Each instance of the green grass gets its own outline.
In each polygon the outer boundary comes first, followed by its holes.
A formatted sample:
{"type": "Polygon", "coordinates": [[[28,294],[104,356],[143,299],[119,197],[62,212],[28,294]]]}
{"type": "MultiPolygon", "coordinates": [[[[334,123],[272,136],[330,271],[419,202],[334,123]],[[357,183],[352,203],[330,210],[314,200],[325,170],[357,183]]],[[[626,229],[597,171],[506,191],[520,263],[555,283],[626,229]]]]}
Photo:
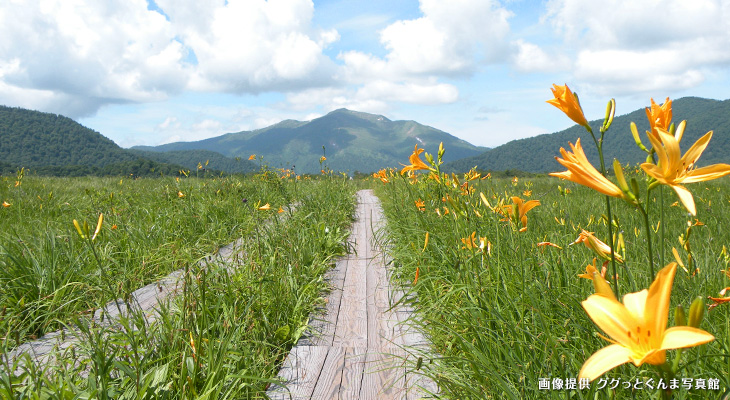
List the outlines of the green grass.
{"type": "MultiPolygon", "coordinates": [[[[607,344],[580,304],[594,292],[591,281],[577,277],[595,255],[582,244],[570,246],[583,228],[596,233],[601,240],[608,241],[604,197],[589,189],[554,178],[524,178],[515,183],[508,179],[472,181],[473,192],[464,194],[458,186],[439,184],[422,176],[419,183],[413,185],[398,176],[390,184],[377,183],[377,193],[384,203],[392,255],[401,284],[413,293],[417,316],[412,320],[423,327],[433,344],[433,353],[420,370],[438,382],[443,398],[576,398],[656,398],[657,390],[597,390],[595,380],[590,390],[539,390],[539,378],[576,378],[584,360],[607,344]],[[482,192],[493,207],[501,200],[510,205],[510,196],[540,200],[541,205],[528,212],[528,229],[523,233],[485,206],[478,195],[482,192]],[[491,242],[491,253],[465,249],[462,240],[473,233],[491,242]],[[536,246],[545,241],[559,245],[563,249],[536,246]],[[425,211],[418,211],[415,201],[425,201],[425,211]],[[559,185],[572,191],[566,195],[558,189],[559,185]],[[426,231],[429,235],[429,243],[423,251],[426,231]],[[416,284],[412,285],[417,268],[420,276],[416,284]]],[[[721,256],[723,246],[730,247],[730,204],[730,181],[724,179],[703,184],[690,185],[698,205],[698,218],[705,225],[692,228],[690,244],[699,272],[694,276],[678,268],[672,292],[670,314],[680,303],[687,311],[694,297],[716,296],[730,281],[722,270],[727,270],[728,256],[721,256]]],[[[722,391],[674,390],[674,399],[717,397],[730,386],[730,310],[726,304],[707,312],[701,327],[716,336],[716,341],[683,352],[679,378],[719,378],[722,391]]],[[[617,199],[612,202],[614,218],[626,243],[625,266],[618,265],[620,295],[647,288],[651,283],[642,215],[617,199]]],[[[674,260],[671,251],[675,246],[686,264],[688,256],[677,241],[690,219],[670,189],[664,189],[665,237],[661,241],[661,228],[651,232],[655,256],[655,271],[674,260]]],[[[603,377],[631,380],[659,377],[653,368],[625,365],[606,373],[603,377]]],[[[650,199],[650,213],[655,228],[661,211],[658,189],[654,190],[650,199]]],[[[670,361],[678,352],[668,351],[670,361]]]]}
{"type": "Polygon", "coordinates": [[[86,398],[167,399],[190,398],[263,398],[263,391],[274,378],[281,362],[307,325],[309,313],[321,300],[327,285],[322,276],[336,257],[346,252],[344,245],[354,208],[354,187],[337,177],[302,182],[283,180],[269,171],[249,178],[197,179],[151,179],[129,180],[90,178],[77,179],[25,178],[18,188],[9,180],[2,183],[0,198],[13,205],[3,209],[0,270],[6,271],[2,277],[4,349],[65,325],[79,330],[83,340],[53,362],[39,367],[26,358],[7,362],[0,372],[0,398],[86,398]],[[185,285],[170,307],[161,309],[161,318],[149,325],[139,312],[111,327],[90,323],[85,310],[97,308],[111,299],[120,297],[176,269],[185,270],[185,285]],[[200,264],[201,258],[239,237],[244,237],[244,253],[234,265],[200,264]],[[88,220],[92,230],[99,212],[105,216],[101,235],[93,242],[80,239],[71,220],[88,220]],[[278,205],[297,204],[296,211],[284,218],[276,218],[278,205]],[[272,204],[271,211],[258,211],[255,205],[272,204]],[[24,371],[19,377],[11,372],[17,369],[24,371]]]}

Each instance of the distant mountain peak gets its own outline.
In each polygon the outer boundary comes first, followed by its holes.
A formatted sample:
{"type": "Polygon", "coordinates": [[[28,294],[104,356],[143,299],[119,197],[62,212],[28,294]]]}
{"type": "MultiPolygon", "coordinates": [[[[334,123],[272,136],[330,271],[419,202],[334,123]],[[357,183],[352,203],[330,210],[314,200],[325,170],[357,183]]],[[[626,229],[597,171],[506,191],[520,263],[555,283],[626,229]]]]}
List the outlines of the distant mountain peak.
{"type": "Polygon", "coordinates": [[[328,113],[323,117],[332,116],[340,114],[348,115],[353,116],[371,121],[391,122],[391,120],[386,117],[382,115],[374,114],[358,111],[350,110],[346,108],[339,108],[328,113]]]}

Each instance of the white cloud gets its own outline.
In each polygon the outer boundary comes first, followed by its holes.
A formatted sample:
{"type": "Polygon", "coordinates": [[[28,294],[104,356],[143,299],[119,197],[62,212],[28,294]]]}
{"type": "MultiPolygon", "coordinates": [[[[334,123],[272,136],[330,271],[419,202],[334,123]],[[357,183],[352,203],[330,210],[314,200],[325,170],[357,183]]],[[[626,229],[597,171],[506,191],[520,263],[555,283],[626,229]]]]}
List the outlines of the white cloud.
{"type": "Polygon", "coordinates": [[[156,1],[166,15],[148,9],[146,0],[111,0],[102,2],[78,0],[49,0],[40,2],[6,1],[0,5],[0,85],[0,102],[61,113],[75,118],[92,115],[104,104],[160,101],[189,89],[238,93],[257,93],[273,90],[313,87],[330,82],[334,63],[322,54],[323,49],[340,38],[336,30],[323,30],[312,26],[313,5],[310,0],[193,1],[184,3],[165,0],[156,1]]]}
{"type": "Polygon", "coordinates": [[[175,41],[169,25],[162,15],[147,10],[145,0],[121,0],[102,2],[63,1],[4,2],[0,14],[0,64],[11,62],[16,63],[16,68],[3,71],[0,81],[11,91],[3,94],[1,100],[12,104],[17,100],[39,104],[47,110],[77,116],[93,114],[103,103],[151,101],[163,99],[169,93],[176,93],[185,85],[187,70],[182,63],[184,51],[180,43],[175,41]]]}
{"type": "Polygon", "coordinates": [[[321,51],[339,38],[337,31],[315,29],[311,24],[314,7],[310,0],[248,1],[231,1],[226,4],[219,2],[215,5],[193,2],[181,5],[171,0],[161,0],[157,2],[170,16],[173,25],[182,37],[184,42],[194,53],[198,63],[191,87],[195,89],[241,93],[256,93],[265,91],[325,84],[329,81],[333,64],[321,51]]]}
{"type": "Polygon", "coordinates": [[[495,1],[473,0],[462,0],[446,2],[435,0],[421,0],[420,5],[423,17],[412,20],[397,21],[381,31],[381,41],[389,52],[386,58],[395,68],[409,73],[424,74],[455,74],[472,73],[476,63],[496,61],[505,54],[506,48],[503,40],[509,31],[508,19],[512,14],[495,1]]]}
{"type": "Polygon", "coordinates": [[[576,0],[553,0],[548,3],[545,21],[549,22],[568,47],[576,49],[574,76],[583,81],[587,87],[599,94],[634,94],[660,90],[668,91],[692,88],[704,82],[706,75],[716,68],[730,66],[730,53],[726,52],[730,45],[730,2],[719,0],[704,0],[690,1],[676,0],[660,1],[656,0],[630,2],[618,0],[591,2],[576,0]]]}
{"type": "Polygon", "coordinates": [[[512,63],[520,72],[552,72],[568,70],[571,66],[570,58],[567,55],[557,52],[553,54],[548,54],[538,46],[520,39],[513,43],[514,48],[514,52],[512,56],[512,63]]]}

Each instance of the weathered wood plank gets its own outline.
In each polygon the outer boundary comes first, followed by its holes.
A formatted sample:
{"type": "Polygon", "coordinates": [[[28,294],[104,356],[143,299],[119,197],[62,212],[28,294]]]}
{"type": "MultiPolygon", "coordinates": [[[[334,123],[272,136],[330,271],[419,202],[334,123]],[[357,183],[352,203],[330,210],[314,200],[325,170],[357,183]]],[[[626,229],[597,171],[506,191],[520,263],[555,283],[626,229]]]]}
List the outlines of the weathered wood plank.
{"type": "MultiPolygon", "coordinates": [[[[358,206],[350,240],[354,252],[339,263],[331,274],[334,290],[330,293],[323,321],[312,320],[311,328],[315,333],[302,338],[291,354],[306,355],[305,359],[290,355],[279,376],[286,382],[291,391],[292,398],[357,400],[362,399],[419,399],[426,393],[417,386],[433,387],[432,393],[437,393],[437,386],[417,373],[407,373],[406,367],[418,352],[427,353],[424,337],[405,322],[412,310],[402,305],[390,308],[404,293],[392,289],[383,253],[377,242],[375,232],[383,226],[382,210],[378,200],[370,191],[359,191],[358,206]],[[293,376],[290,358],[302,363],[311,362],[313,366],[297,366],[298,370],[305,371],[308,376],[317,376],[316,380],[293,376]],[[326,347],[326,357],[322,358],[326,347]]],[[[268,391],[270,396],[279,400],[282,388],[268,391]]]]}
{"type": "Polygon", "coordinates": [[[336,398],[344,400],[359,399],[361,389],[365,370],[366,352],[366,348],[346,348],[346,352],[344,360],[344,366],[342,376],[342,381],[339,394],[336,398]]]}
{"type": "Polygon", "coordinates": [[[271,387],[267,393],[272,400],[299,399],[311,399],[323,368],[326,359],[331,347],[325,346],[296,346],[291,351],[284,363],[279,373],[279,377],[288,383],[286,387],[276,385],[271,387]]]}

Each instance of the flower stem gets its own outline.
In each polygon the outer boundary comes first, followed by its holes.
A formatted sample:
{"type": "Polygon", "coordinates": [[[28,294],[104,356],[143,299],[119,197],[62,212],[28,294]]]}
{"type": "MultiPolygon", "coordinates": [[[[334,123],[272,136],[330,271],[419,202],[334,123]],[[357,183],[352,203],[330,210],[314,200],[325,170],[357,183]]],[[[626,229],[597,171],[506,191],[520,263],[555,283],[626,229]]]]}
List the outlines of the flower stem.
{"type": "MultiPolygon", "coordinates": [[[[615,245],[613,235],[613,221],[609,196],[605,196],[606,200],[606,204],[608,232],[609,239],[608,242],[611,254],[611,278],[614,283],[614,293],[618,298],[619,296],[618,284],[616,270],[615,245]]],[[[602,149],[603,139],[605,131],[601,129],[601,136],[599,141],[596,137],[592,130],[588,125],[586,128],[591,135],[596,146],[599,157],[601,174],[605,177],[607,175],[606,172],[604,157],[602,149]]]]}
{"type": "Polygon", "coordinates": [[[652,280],[654,278],[654,274],[653,253],[651,239],[651,228],[648,217],[648,213],[646,211],[643,206],[639,205],[638,207],[643,217],[646,233],[647,247],[648,251],[650,271],[652,280]]]}

